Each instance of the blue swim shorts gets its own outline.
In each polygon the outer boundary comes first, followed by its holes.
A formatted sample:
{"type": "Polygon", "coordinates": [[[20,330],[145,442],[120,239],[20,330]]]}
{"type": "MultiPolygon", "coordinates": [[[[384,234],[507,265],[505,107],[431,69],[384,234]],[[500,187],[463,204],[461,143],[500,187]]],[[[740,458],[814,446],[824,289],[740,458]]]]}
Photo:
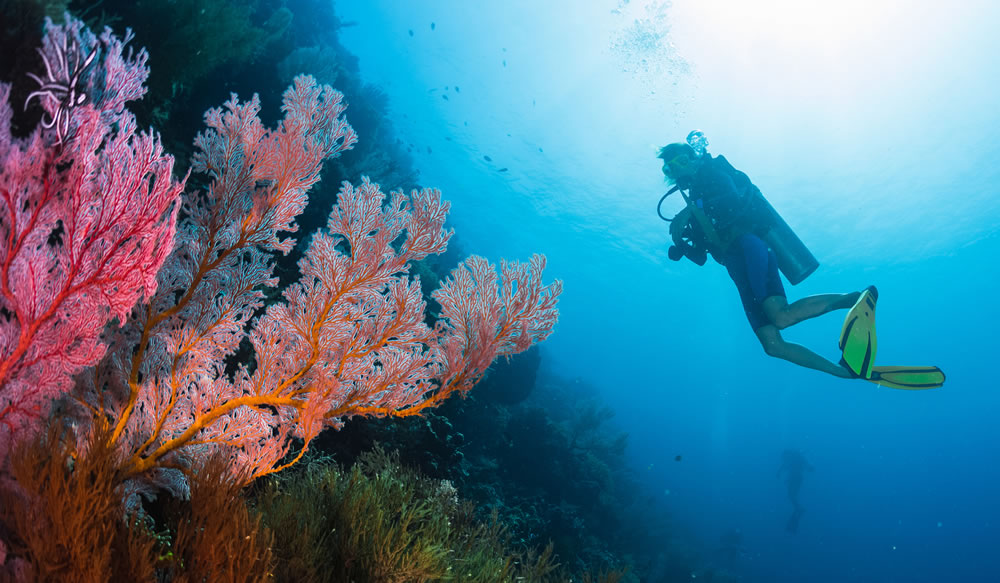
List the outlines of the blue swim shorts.
{"type": "Polygon", "coordinates": [[[764,325],[772,323],[763,310],[763,303],[766,298],[773,296],[786,297],[780,277],[775,253],[758,236],[747,232],[731,244],[727,252],[725,262],[729,275],[737,286],[748,321],[754,331],[764,325]]]}

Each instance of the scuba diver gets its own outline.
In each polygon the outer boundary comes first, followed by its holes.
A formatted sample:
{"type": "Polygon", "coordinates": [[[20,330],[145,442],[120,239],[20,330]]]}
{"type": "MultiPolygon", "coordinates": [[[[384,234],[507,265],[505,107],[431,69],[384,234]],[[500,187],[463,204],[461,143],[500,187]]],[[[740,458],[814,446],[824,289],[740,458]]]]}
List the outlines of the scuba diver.
{"type": "Polygon", "coordinates": [[[736,567],[740,558],[746,554],[746,550],[743,541],[743,534],[740,529],[734,528],[727,531],[720,536],[718,553],[721,555],[723,565],[728,569],[732,569],[736,567]]]}
{"type": "Polygon", "coordinates": [[[657,158],[663,159],[662,171],[667,181],[674,185],[660,200],[657,210],[661,218],[670,222],[670,232],[673,242],[667,254],[675,262],[685,257],[701,267],[709,254],[720,264],[725,266],[739,293],[746,317],[767,355],[841,378],[859,378],[894,388],[933,388],[943,385],[945,375],[936,367],[874,367],[876,348],[874,314],[878,293],[874,285],[860,291],[814,295],[789,303],[779,273],[783,273],[792,285],[800,283],[818,267],[819,263],[746,175],[732,166],[724,156],[713,156],[707,151],[708,141],[703,132],[694,129],[687,137],[686,143],[672,143],[660,148],[657,158]],[[839,346],[843,354],[840,363],[835,363],[801,345],[785,341],[779,331],[798,323],[839,309],[850,309],[841,332],[839,346]],[[674,218],[666,219],[658,208],[668,196],[679,190],[687,205],[674,218]]]}
{"type": "Polygon", "coordinates": [[[782,456],[782,463],[777,473],[778,477],[787,472],[786,483],[788,499],[793,503],[793,511],[786,525],[786,531],[793,533],[797,533],[798,525],[804,510],[799,501],[799,495],[805,472],[815,470],[800,451],[792,449],[786,449],[782,456]]]}

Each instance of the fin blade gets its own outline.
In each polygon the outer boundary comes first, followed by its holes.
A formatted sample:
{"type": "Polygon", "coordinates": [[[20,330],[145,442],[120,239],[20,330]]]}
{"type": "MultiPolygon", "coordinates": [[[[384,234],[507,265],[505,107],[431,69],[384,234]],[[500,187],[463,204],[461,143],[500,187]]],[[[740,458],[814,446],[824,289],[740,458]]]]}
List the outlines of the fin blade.
{"type": "Polygon", "coordinates": [[[875,313],[876,297],[871,290],[865,290],[848,313],[845,319],[838,345],[842,352],[842,361],[847,367],[852,372],[862,378],[871,380],[872,376],[872,367],[874,363],[877,349],[877,342],[875,330],[875,313]]]}
{"type": "Polygon", "coordinates": [[[877,366],[872,369],[874,373],[869,381],[890,388],[909,390],[922,390],[942,387],[946,379],[944,372],[936,366],[877,366]]]}

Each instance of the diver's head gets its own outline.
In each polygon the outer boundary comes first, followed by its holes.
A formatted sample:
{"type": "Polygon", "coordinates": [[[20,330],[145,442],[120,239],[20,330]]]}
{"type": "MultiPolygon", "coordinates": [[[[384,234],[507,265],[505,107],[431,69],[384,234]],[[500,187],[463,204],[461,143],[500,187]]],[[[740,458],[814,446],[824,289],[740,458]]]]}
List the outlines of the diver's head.
{"type": "Polygon", "coordinates": [[[700,157],[706,154],[709,143],[703,131],[695,129],[691,131],[686,138],[686,143],[692,147],[697,157],[700,157]]]}
{"type": "Polygon", "coordinates": [[[692,147],[685,143],[672,143],[663,147],[659,150],[658,157],[663,160],[662,172],[669,181],[676,183],[678,179],[682,179],[692,176],[696,171],[698,167],[698,157],[692,147]]]}

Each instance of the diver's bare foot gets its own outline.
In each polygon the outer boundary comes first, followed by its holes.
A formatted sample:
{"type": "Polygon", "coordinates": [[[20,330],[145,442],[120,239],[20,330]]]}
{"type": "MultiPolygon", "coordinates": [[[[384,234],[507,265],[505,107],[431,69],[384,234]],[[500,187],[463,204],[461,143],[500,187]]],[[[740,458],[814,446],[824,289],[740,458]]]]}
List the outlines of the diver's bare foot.
{"type": "Polygon", "coordinates": [[[861,292],[852,292],[843,294],[842,295],[841,299],[834,304],[833,309],[849,309],[853,307],[861,297],[861,292]]]}

